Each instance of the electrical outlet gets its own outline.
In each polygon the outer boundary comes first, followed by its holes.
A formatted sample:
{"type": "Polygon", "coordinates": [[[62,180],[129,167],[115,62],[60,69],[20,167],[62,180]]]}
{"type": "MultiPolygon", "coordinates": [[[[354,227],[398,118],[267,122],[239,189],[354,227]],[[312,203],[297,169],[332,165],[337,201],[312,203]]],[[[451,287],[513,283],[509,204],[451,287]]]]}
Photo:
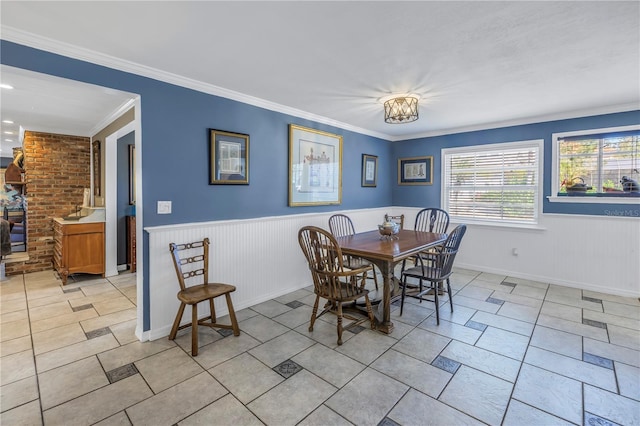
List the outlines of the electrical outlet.
{"type": "Polygon", "coordinates": [[[172,208],[172,202],[170,201],[158,201],[157,204],[157,214],[171,214],[172,208]]]}

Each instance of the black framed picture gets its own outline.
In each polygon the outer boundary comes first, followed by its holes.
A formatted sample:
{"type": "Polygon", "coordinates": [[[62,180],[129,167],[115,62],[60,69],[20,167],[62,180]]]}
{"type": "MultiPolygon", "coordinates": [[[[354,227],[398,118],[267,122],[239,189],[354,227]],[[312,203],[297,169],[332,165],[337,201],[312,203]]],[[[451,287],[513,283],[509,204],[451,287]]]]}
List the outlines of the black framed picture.
{"type": "Polygon", "coordinates": [[[377,187],[377,165],[378,157],[374,155],[362,154],[362,176],[361,187],[377,187]]]}
{"type": "Polygon", "coordinates": [[[433,181],[433,156],[427,156],[423,157],[398,158],[398,185],[431,185],[433,181]]]}
{"type": "Polygon", "coordinates": [[[209,184],[249,184],[249,135],[218,130],[213,129],[209,129],[210,133],[209,181],[209,184]]]}

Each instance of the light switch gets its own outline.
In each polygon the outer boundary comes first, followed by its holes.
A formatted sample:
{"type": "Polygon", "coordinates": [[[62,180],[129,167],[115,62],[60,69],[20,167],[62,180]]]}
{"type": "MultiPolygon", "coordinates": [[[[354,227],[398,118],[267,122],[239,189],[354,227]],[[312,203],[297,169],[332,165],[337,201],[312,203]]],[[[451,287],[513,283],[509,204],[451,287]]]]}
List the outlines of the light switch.
{"type": "Polygon", "coordinates": [[[172,206],[172,202],[170,201],[158,201],[157,204],[157,214],[171,214],[172,206]]]}

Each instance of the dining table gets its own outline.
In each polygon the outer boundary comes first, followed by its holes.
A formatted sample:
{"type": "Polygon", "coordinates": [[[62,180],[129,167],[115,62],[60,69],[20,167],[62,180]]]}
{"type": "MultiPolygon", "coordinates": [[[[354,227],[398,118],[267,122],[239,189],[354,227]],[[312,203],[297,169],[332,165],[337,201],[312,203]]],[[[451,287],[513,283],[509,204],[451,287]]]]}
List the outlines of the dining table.
{"type": "Polygon", "coordinates": [[[336,238],[343,255],[348,255],[360,257],[369,261],[378,267],[383,277],[383,289],[382,300],[379,304],[377,312],[373,312],[377,321],[376,329],[387,334],[392,332],[394,327],[390,317],[391,299],[399,294],[399,281],[395,276],[395,268],[397,264],[415,255],[420,252],[441,244],[445,242],[448,234],[409,230],[403,230],[392,236],[383,236],[376,230],[336,238]]]}

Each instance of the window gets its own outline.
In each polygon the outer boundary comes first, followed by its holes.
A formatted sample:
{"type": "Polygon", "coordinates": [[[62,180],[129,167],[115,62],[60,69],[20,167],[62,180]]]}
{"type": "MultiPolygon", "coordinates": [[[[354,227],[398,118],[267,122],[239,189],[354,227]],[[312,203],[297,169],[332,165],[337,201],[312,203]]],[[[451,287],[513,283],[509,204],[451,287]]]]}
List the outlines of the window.
{"type": "Polygon", "coordinates": [[[453,219],[488,222],[537,224],[540,201],[540,188],[542,140],[476,146],[462,148],[442,149],[442,158],[444,175],[442,185],[443,205],[453,219]]]}
{"type": "Polygon", "coordinates": [[[622,197],[635,196],[630,191],[632,184],[623,185],[621,181],[625,177],[637,181],[639,173],[640,126],[629,126],[625,127],[566,133],[553,135],[555,163],[555,169],[552,192],[559,196],[574,195],[592,197],[622,197]]]}

